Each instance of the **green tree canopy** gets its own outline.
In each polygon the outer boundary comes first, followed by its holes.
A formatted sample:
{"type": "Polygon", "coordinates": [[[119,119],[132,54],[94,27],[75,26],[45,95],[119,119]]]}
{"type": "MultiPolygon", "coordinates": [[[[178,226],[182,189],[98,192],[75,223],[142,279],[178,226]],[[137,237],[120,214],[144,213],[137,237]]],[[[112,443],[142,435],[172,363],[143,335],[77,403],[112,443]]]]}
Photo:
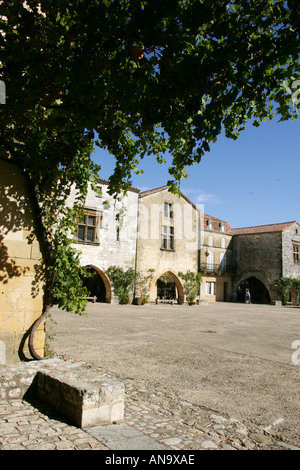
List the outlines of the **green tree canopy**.
{"type": "MultiPolygon", "coordinates": [[[[70,256],[58,249],[55,233],[62,233],[61,239],[67,240],[65,226],[57,228],[57,215],[61,213],[71,185],[75,184],[84,198],[88,182],[94,179],[99,170],[91,158],[95,137],[100,147],[108,150],[116,158],[116,168],[110,179],[111,194],[128,188],[133,170],[138,171],[138,162],[147,155],[152,155],[161,162],[166,151],[171,154],[173,163],[169,171],[171,189],[176,190],[180,181],[186,174],[186,167],[198,162],[224,128],[226,136],[235,139],[250,118],[256,124],[277,114],[280,119],[290,119],[298,114],[291,96],[299,77],[299,0],[70,0],[1,0],[0,5],[0,78],[6,85],[6,103],[0,106],[0,145],[6,150],[9,160],[18,164],[26,175],[36,201],[36,213],[47,249],[47,279],[59,278],[58,272],[66,264],[70,267],[70,256]]],[[[65,213],[65,219],[69,220],[75,214],[65,213]]]]}
{"type": "Polygon", "coordinates": [[[58,169],[67,168],[69,179],[81,185],[87,174],[95,169],[89,158],[94,136],[98,137],[98,145],[110,151],[116,158],[116,169],[111,178],[112,191],[129,184],[131,172],[145,155],[156,155],[160,160],[167,149],[174,159],[170,173],[173,181],[178,182],[185,174],[185,167],[199,161],[219,135],[223,126],[228,137],[235,138],[250,118],[255,118],[255,124],[277,113],[282,120],[297,115],[291,100],[292,85],[299,77],[299,2],[295,0],[237,0],[232,2],[221,0],[77,0],[73,1],[33,0],[6,0],[1,2],[1,79],[6,83],[7,97],[6,105],[1,107],[1,142],[16,160],[39,181],[52,177],[58,169]]]}

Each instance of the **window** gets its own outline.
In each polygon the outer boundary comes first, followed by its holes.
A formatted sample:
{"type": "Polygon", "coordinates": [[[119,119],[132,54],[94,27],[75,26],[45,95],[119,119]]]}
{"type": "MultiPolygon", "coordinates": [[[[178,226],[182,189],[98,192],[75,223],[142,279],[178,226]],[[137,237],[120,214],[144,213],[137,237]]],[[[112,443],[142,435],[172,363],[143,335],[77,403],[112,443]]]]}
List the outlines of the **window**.
{"type": "Polygon", "coordinates": [[[225,253],[220,253],[220,271],[224,273],[225,271],[226,273],[226,257],[225,253]]]}
{"type": "Polygon", "coordinates": [[[207,221],[207,229],[211,230],[212,228],[212,221],[213,220],[209,219],[207,221]]]}
{"type": "Polygon", "coordinates": [[[225,239],[226,238],[222,237],[221,242],[221,248],[225,248],[226,244],[225,239]]]}
{"type": "Polygon", "coordinates": [[[164,249],[169,250],[173,250],[174,248],[174,227],[164,226],[162,226],[161,241],[161,248],[164,249]]]}
{"type": "Polygon", "coordinates": [[[212,251],[208,251],[207,258],[207,270],[209,271],[213,271],[214,267],[214,253],[212,251]]]}
{"type": "Polygon", "coordinates": [[[86,212],[83,217],[80,221],[78,225],[77,240],[82,242],[86,242],[90,243],[97,242],[97,229],[99,222],[99,215],[98,215],[94,212],[86,212]]]}
{"type": "Polygon", "coordinates": [[[219,227],[220,225],[220,231],[224,232],[225,230],[224,222],[220,222],[219,227]]]}
{"type": "Polygon", "coordinates": [[[215,283],[213,282],[206,282],[206,295],[214,295],[215,289],[215,283]]]}
{"type": "Polygon", "coordinates": [[[173,213],[172,204],[166,203],[164,203],[164,216],[168,218],[173,218],[173,213]]]}
{"type": "Polygon", "coordinates": [[[96,186],[98,192],[96,193],[96,197],[102,197],[103,193],[103,189],[101,184],[97,183],[96,186]]]}
{"type": "Polygon", "coordinates": [[[294,263],[299,263],[300,261],[300,245],[298,245],[294,244],[293,247],[293,259],[294,263]]]}
{"type": "Polygon", "coordinates": [[[213,246],[213,238],[214,237],[210,236],[208,238],[208,246],[214,247],[213,246]]]}

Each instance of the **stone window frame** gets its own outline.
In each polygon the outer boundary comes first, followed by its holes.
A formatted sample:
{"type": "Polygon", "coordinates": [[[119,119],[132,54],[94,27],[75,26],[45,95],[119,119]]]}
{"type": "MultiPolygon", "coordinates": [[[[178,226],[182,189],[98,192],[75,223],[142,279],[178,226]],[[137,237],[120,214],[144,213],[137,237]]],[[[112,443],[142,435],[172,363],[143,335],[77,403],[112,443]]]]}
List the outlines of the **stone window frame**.
{"type": "Polygon", "coordinates": [[[212,224],[212,220],[211,219],[207,219],[206,227],[208,230],[212,230],[213,228],[212,224]]]}
{"type": "Polygon", "coordinates": [[[215,291],[216,291],[215,287],[216,282],[214,281],[206,281],[205,286],[205,295],[215,295],[215,291]]]}
{"type": "Polygon", "coordinates": [[[300,264],[300,243],[296,242],[294,242],[292,243],[293,257],[293,262],[296,264],[300,264]]]}
{"type": "Polygon", "coordinates": [[[173,206],[173,204],[166,202],[164,204],[164,217],[171,219],[175,218],[174,217],[173,206]]]}
{"type": "Polygon", "coordinates": [[[174,227],[172,226],[162,225],[161,230],[161,250],[170,251],[174,251],[174,245],[175,247],[174,240],[174,227]]]}
{"type": "Polygon", "coordinates": [[[211,271],[211,273],[214,269],[215,258],[215,254],[214,250],[207,250],[207,256],[206,267],[207,271],[211,271]]]}
{"type": "Polygon", "coordinates": [[[96,185],[97,188],[100,193],[101,194],[96,193],[96,197],[98,198],[102,198],[103,196],[103,188],[102,184],[98,183],[96,185]]]}
{"type": "Polygon", "coordinates": [[[84,209],[83,214],[83,218],[77,222],[77,232],[76,239],[77,243],[81,244],[96,245],[100,245],[99,234],[99,228],[101,227],[102,219],[102,213],[96,210],[90,209],[84,209]],[[83,236],[79,237],[79,230],[83,228],[83,236]],[[88,218],[94,218],[93,224],[88,218]],[[92,234],[91,238],[89,234],[92,234]]]}
{"type": "Polygon", "coordinates": [[[220,258],[220,271],[222,272],[226,272],[227,262],[227,257],[226,252],[221,252],[219,256],[220,258]]]}

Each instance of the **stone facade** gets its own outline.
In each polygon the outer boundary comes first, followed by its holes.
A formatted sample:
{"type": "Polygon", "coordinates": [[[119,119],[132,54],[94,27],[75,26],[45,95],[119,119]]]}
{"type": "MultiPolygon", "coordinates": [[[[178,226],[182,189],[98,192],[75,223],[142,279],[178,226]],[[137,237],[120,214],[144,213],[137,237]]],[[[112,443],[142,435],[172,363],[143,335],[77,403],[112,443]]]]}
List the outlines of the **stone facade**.
{"type": "Polygon", "coordinates": [[[292,277],[300,279],[300,226],[296,221],[287,228],[282,232],[282,273],[283,277],[292,277]]]}
{"type": "MultiPolygon", "coordinates": [[[[200,300],[213,301],[231,300],[232,256],[230,227],[227,222],[206,215],[184,195],[178,196],[170,193],[167,186],[143,192],[133,189],[122,200],[116,200],[107,194],[107,181],[98,180],[102,192],[101,196],[90,190],[85,203],[85,214],[96,217],[96,227],[94,237],[84,241],[84,228],[82,224],[82,234],[78,236],[75,245],[80,252],[82,265],[89,266],[97,271],[104,285],[105,295],[101,296],[93,286],[91,294],[105,302],[115,301],[113,294],[113,287],[106,273],[109,266],[115,265],[127,269],[131,266],[144,276],[151,274],[151,281],[149,285],[149,300],[152,302],[158,300],[175,300],[181,303],[185,301],[184,284],[178,273],[190,271],[196,273],[201,272],[203,277],[202,286],[199,290],[200,300]]],[[[75,196],[73,192],[69,204],[73,203],[75,196]]],[[[135,294],[138,298],[140,293],[137,287],[135,294]]]]}
{"type": "MultiPolygon", "coordinates": [[[[29,195],[25,180],[19,168],[7,162],[0,161],[0,279],[1,283],[0,298],[0,364],[12,363],[30,356],[28,349],[28,332],[35,321],[42,314],[43,302],[43,285],[36,283],[36,268],[43,262],[38,242],[34,235],[34,224],[29,195]]],[[[36,333],[34,346],[37,353],[43,357],[45,332],[43,323],[36,333]]]]}
{"type": "MultiPolygon", "coordinates": [[[[109,279],[105,273],[108,268],[113,265],[123,267],[124,269],[135,268],[136,256],[137,230],[138,198],[139,191],[133,188],[129,190],[126,196],[120,196],[117,200],[108,194],[108,182],[100,179],[98,181],[98,188],[101,192],[101,195],[90,189],[85,202],[85,214],[90,218],[85,220],[86,224],[81,224],[82,232],[78,234],[73,244],[80,253],[80,261],[83,266],[89,266],[97,272],[99,276],[97,285],[93,287],[95,293],[99,300],[110,302],[113,298],[113,288],[109,279]],[[84,228],[88,229],[90,233],[84,234],[84,228]],[[89,219],[91,220],[91,225],[87,227],[89,219]]],[[[68,204],[72,205],[75,199],[76,194],[73,190],[69,199],[68,204]]]]}
{"type": "Polygon", "coordinates": [[[162,300],[171,300],[175,297],[179,303],[183,303],[184,299],[183,283],[178,272],[185,272],[189,270],[198,273],[198,252],[200,244],[200,230],[201,214],[195,205],[183,195],[179,197],[169,192],[167,187],[163,187],[141,193],[139,204],[139,219],[137,253],[137,271],[145,275],[152,269],[153,275],[150,287],[150,301],[155,301],[158,297],[162,300]],[[159,294],[157,287],[158,280],[167,273],[169,286],[162,281],[162,291],[173,290],[173,292],[163,292],[159,294]],[[171,283],[175,284],[172,289],[171,283]]]}
{"type": "Polygon", "coordinates": [[[202,231],[202,243],[199,255],[200,259],[199,271],[202,273],[202,278],[200,296],[200,300],[213,301],[227,301],[231,299],[233,267],[232,262],[232,236],[230,232],[230,227],[228,223],[220,219],[204,214],[204,223],[202,231]]]}
{"type": "MultiPolygon", "coordinates": [[[[206,214],[182,194],[178,196],[169,192],[166,186],[142,192],[133,188],[127,196],[116,201],[107,194],[107,181],[99,180],[102,191],[101,198],[90,190],[86,202],[86,212],[90,214],[98,214],[97,225],[97,234],[94,241],[77,241],[76,246],[81,253],[81,261],[83,265],[90,266],[97,271],[104,285],[105,295],[102,295],[101,301],[114,301],[112,285],[105,272],[109,266],[116,265],[125,269],[132,267],[145,276],[151,275],[149,286],[149,301],[177,301],[181,303],[185,301],[184,284],[178,273],[191,271],[202,275],[198,299],[202,301],[231,301],[238,293],[238,300],[242,301],[246,287],[251,287],[254,302],[268,303],[279,299],[272,287],[273,282],[281,277],[293,277],[300,278],[299,265],[294,259],[300,246],[300,231],[298,222],[237,229],[231,229],[228,222],[206,214]]],[[[138,298],[140,293],[137,287],[135,294],[138,298]]]]}
{"type": "Polygon", "coordinates": [[[277,292],[273,289],[272,285],[274,281],[282,277],[293,277],[300,280],[300,263],[294,258],[296,251],[294,247],[300,247],[300,226],[296,221],[287,223],[236,229],[232,229],[233,239],[233,257],[237,270],[233,288],[236,290],[248,280],[252,280],[252,286],[257,296],[256,301],[264,302],[280,300],[277,292]]]}

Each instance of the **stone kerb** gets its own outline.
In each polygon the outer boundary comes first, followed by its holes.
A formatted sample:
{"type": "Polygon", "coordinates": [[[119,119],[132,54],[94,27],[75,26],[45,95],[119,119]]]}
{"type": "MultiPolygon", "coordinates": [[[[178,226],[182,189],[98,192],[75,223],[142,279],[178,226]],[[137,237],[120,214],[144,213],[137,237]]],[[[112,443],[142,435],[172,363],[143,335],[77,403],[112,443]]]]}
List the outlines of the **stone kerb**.
{"type": "Polygon", "coordinates": [[[60,413],[70,419],[74,425],[82,428],[113,423],[122,421],[124,416],[124,401],[125,389],[124,384],[105,374],[99,374],[92,370],[83,362],[72,363],[56,359],[17,364],[13,366],[0,366],[0,398],[8,400],[25,397],[30,395],[35,396],[48,403],[60,413]]]}

